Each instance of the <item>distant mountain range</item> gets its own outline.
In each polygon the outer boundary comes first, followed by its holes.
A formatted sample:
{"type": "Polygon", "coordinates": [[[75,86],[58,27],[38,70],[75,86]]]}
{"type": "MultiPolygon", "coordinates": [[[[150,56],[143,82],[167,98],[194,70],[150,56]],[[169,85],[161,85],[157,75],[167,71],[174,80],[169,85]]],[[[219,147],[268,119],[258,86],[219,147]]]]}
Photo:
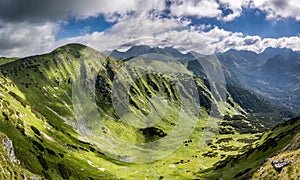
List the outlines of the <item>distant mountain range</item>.
{"type": "MultiPolygon", "coordinates": [[[[300,63],[300,56],[299,52],[295,52],[290,49],[284,48],[269,48],[258,54],[252,51],[240,50],[242,51],[234,50],[230,50],[224,53],[215,54],[223,65],[227,83],[233,84],[236,86],[240,86],[260,94],[275,104],[283,106],[296,112],[300,112],[300,77],[299,73],[300,63]]],[[[122,52],[115,50],[110,53],[111,56],[120,59],[124,60],[143,55],[154,53],[166,55],[185,64],[198,76],[205,78],[205,73],[191,52],[184,54],[177,50],[171,47],[162,48],[145,46],[135,46],[124,52],[122,52]]]]}
{"type": "Polygon", "coordinates": [[[190,53],[184,54],[177,50],[177,49],[170,47],[161,48],[157,47],[152,47],[144,45],[140,45],[138,46],[134,46],[129,49],[125,52],[123,52],[116,50],[112,51],[109,55],[117,59],[128,59],[139,56],[153,53],[160,54],[172,57],[175,61],[176,60],[183,62],[192,60],[194,58],[192,54],[190,53]]]}
{"type": "Polygon", "coordinates": [[[299,69],[300,67],[300,54],[297,53],[289,49],[275,49],[269,48],[259,55],[252,52],[242,51],[232,51],[219,55],[218,56],[220,60],[230,72],[234,78],[237,78],[241,86],[254,91],[262,95],[270,100],[274,103],[289,108],[299,113],[300,105],[299,97],[300,79],[299,69]]]}

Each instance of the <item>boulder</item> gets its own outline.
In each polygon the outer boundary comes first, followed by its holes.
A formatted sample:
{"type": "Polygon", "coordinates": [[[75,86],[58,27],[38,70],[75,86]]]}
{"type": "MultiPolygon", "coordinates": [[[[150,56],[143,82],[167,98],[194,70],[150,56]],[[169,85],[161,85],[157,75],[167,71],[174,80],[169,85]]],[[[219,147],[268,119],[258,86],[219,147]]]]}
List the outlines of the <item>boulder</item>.
{"type": "Polygon", "coordinates": [[[284,161],[283,160],[277,161],[279,160],[273,160],[271,163],[274,169],[278,172],[279,172],[286,166],[293,162],[292,160],[288,160],[284,161]]]}

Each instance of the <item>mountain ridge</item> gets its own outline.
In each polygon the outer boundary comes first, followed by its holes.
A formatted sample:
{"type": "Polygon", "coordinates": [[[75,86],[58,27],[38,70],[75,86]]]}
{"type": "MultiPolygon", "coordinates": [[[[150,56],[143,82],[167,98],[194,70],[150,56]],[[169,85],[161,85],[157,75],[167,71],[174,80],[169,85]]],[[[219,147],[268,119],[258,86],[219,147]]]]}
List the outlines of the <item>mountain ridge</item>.
{"type": "MultiPolygon", "coordinates": [[[[299,54],[288,48],[275,48],[269,47],[260,53],[244,50],[236,50],[232,49],[222,53],[217,53],[216,55],[222,66],[227,83],[242,87],[254,91],[268,99],[274,104],[290,109],[297,113],[300,108],[300,96],[297,96],[297,92],[292,92],[291,89],[298,89],[297,84],[297,80],[296,74],[291,74],[288,68],[282,67],[289,65],[294,66],[297,70],[297,64],[292,64],[293,58],[288,54],[294,54],[294,58],[299,54]],[[274,58],[279,60],[277,64],[283,64],[278,68],[284,68],[281,72],[276,70],[276,63],[266,71],[266,68],[274,58]],[[282,86],[278,89],[275,79],[282,79],[282,86]],[[285,57],[290,59],[287,63],[281,62],[285,57]],[[284,86],[287,81],[288,86],[284,86]],[[281,92],[280,88],[284,89],[281,92]],[[285,75],[290,74],[292,75],[285,75]]],[[[174,56],[163,48],[152,47],[148,46],[134,46],[130,49],[118,55],[115,54],[117,58],[129,59],[140,53],[144,54],[151,53],[158,53],[169,56],[180,62],[188,64],[187,66],[193,70],[200,78],[205,78],[204,71],[191,52],[179,55],[177,54],[181,52],[177,50],[174,56]],[[132,48],[137,50],[135,54],[131,54],[132,48]]],[[[175,49],[170,47],[168,48],[173,50],[175,49]]],[[[114,52],[112,54],[114,57],[114,52]]]]}

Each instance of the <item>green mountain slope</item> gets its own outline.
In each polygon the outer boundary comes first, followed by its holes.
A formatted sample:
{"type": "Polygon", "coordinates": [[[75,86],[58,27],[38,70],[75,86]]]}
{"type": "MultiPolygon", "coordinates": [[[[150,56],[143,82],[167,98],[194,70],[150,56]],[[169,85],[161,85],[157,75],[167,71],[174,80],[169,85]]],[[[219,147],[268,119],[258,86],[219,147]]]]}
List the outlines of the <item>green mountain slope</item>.
{"type": "Polygon", "coordinates": [[[16,61],[16,60],[20,58],[10,58],[0,57],[0,65],[1,65],[12,62],[16,61]]]}
{"type": "Polygon", "coordinates": [[[297,133],[297,134],[289,143],[286,147],[274,156],[265,160],[267,161],[253,174],[252,178],[255,179],[299,179],[300,177],[300,146],[299,148],[300,140],[300,133],[297,133]]]}
{"type": "MultiPolygon", "coordinates": [[[[48,54],[23,58],[0,66],[0,105],[2,112],[0,116],[0,131],[12,140],[16,156],[20,161],[20,167],[26,169],[32,173],[48,179],[114,179],[119,178],[132,179],[149,177],[157,179],[163,177],[168,179],[197,178],[199,169],[206,169],[229,156],[240,154],[246,151],[254,141],[256,141],[263,130],[267,129],[287,115],[283,113],[277,114],[279,110],[254,94],[237,87],[231,87],[226,93],[225,104],[220,103],[220,98],[213,96],[212,89],[221,85],[193,76],[193,72],[188,70],[185,64],[166,64],[160,61],[145,61],[138,59],[134,62],[123,62],[107,56],[85,46],[77,44],[71,44],[57,49],[48,54]],[[177,136],[188,135],[184,141],[177,141],[178,149],[174,148],[174,152],[162,159],[145,163],[130,163],[130,157],[141,157],[143,153],[134,149],[126,149],[126,142],[120,149],[110,145],[118,143],[113,137],[117,137],[123,141],[137,144],[154,142],[170,135],[177,136]],[[128,106],[121,105],[115,108],[113,92],[114,82],[118,82],[119,86],[115,89],[120,96],[128,97],[128,106]],[[94,99],[96,110],[88,113],[89,108],[95,108],[87,101],[83,101],[79,108],[74,103],[74,97],[83,100],[94,99]],[[189,125],[190,120],[194,120],[190,131],[171,131],[183,124],[189,125]],[[149,63],[157,69],[162,68],[158,73],[139,64],[140,62],[149,63]],[[78,121],[75,115],[84,115],[83,120],[86,116],[88,121],[78,121]],[[154,124],[145,127],[139,122],[146,117],[146,123],[154,124]],[[126,83],[132,82],[132,86],[125,92],[126,83]],[[260,118],[263,113],[268,117],[272,114],[275,118],[260,118]],[[167,74],[159,72],[166,69],[172,72],[167,74]],[[262,105],[265,108],[256,107],[255,103],[262,105]],[[199,146],[200,142],[205,142],[206,146],[199,146]],[[180,79],[176,87],[173,82],[180,79]],[[78,85],[85,89],[74,89],[78,85]],[[153,119],[159,119],[158,123],[153,123],[153,119]],[[206,135],[211,139],[204,141],[206,135]],[[213,107],[215,114],[210,114],[213,107]],[[74,90],[79,92],[76,97],[74,90]],[[254,117],[254,112],[260,115],[254,117]],[[220,124],[219,132],[216,130],[220,124]],[[101,117],[102,121],[96,118],[101,117]]],[[[150,149],[148,153],[166,154],[164,150],[150,149]]],[[[173,144],[162,143],[157,146],[162,147],[173,144]]]]}
{"type": "Polygon", "coordinates": [[[300,174],[299,173],[299,152],[300,118],[299,117],[290,120],[273,128],[273,129],[267,132],[245,153],[241,155],[229,157],[223,161],[217,163],[214,168],[198,173],[202,177],[213,179],[215,178],[230,179],[247,179],[251,178],[256,179],[298,179],[300,174]],[[272,166],[272,163],[275,164],[279,162],[280,163],[288,162],[287,166],[284,166],[279,170],[272,166]]]}
{"type": "Polygon", "coordinates": [[[0,134],[0,143],[1,141],[0,148],[0,152],[1,156],[0,163],[0,167],[1,171],[0,175],[0,179],[21,179],[32,178],[30,179],[36,178],[40,178],[39,176],[35,175],[24,168],[20,166],[20,161],[16,158],[13,147],[12,142],[5,134],[1,133],[0,134]]]}

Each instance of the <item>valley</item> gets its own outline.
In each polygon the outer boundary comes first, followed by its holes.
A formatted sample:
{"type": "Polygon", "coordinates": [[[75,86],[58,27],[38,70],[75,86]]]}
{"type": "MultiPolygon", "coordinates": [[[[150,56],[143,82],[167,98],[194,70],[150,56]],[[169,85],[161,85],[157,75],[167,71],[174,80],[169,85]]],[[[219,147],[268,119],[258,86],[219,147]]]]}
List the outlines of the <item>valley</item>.
{"type": "Polygon", "coordinates": [[[208,56],[200,56],[196,51],[184,54],[173,48],[153,48],[146,46],[136,46],[124,53],[115,51],[108,55],[80,44],[70,44],[61,47],[47,54],[9,60],[1,59],[0,72],[0,107],[2,111],[0,115],[0,136],[3,143],[11,139],[17,162],[10,158],[4,143],[0,148],[4,155],[0,163],[1,167],[0,178],[28,179],[32,177],[40,179],[164,179],[230,179],[244,177],[263,178],[270,177],[270,171],[277,176],[299,177],[299,157],[299,140],[299,118],[295,118],[299,113],[299,100],[297,72],[298,56],[290,51],[277,55],[262,55],[265,63],[244,64],[236,60],[255,59],[259,56],[249,52],[217,55],[224,73],[224,82],[211,81],[209,75],[200,64],[210,62],[208,56]],[[290,67],[283,63],[282,68],[288,68],[287,72],[291,72],[289,68],[295,68],[295,72],[282,76],[282,82],[290,82],[286,84],[275,83],[279,70],[275,69],[272,76],[268,76],[272,62],[287,58],[296,60],[290,67]],[[282,173],[275,172],[270,163],[276,160],[294,160],[291,164],[283,168],[282,173]],[[287,94],[294,97],[287,103],[279,105],[275,102],[284,102],[288,100],[287,94]],[[268,81],[266,87],[258,83],[268,81]],[[154,53],[159,54],[154,56],[142,56],[154,53]],[[248,76],[258,74],[257,79],[248,76]],[[263,77],[265,81],[257,81],[263,77]]]}

